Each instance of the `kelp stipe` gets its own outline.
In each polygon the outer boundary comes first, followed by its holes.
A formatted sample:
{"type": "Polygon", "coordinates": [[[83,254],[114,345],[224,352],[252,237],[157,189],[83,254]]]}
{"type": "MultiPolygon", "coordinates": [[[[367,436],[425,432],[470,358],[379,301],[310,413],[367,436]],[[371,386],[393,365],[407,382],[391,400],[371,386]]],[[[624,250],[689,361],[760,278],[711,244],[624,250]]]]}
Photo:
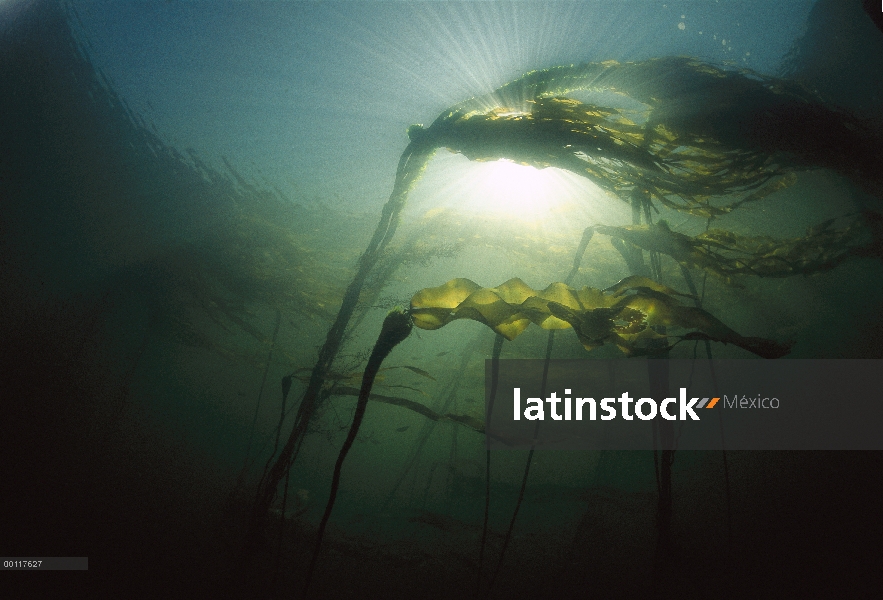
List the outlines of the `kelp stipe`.
{"type": "Polygon", "coordinates": [[[245,554],[247,558],[251,557],[259,542],[259,532],[276,495],[279,484],[288,471],[302,442],[310,420],[316,409],[322,385],[330,368],[340,349],[347,327],[355,309],[367,277],[393,236],[397,228],[401,211],[405,205],[409,191],[420,177],[436,148],[424,143],[418,135],[407,147],[399,162],[394,188],[389,199],[382,209],[381,217],[370,242],[359,260],[356,273],[346,290],[340,309],[321,349],[297,412],[294,425],[286,443],[265,479],[259,485],[250,528],[249,538],[246,543],[245,554]]]}
{"type": "MultiPolygon", "coordinates": [[[[383,511],[387,510],[393,501],[398,490],[407,475],[416,465],[431,433],[432,428],[424,428],[419,437],[410,457],[387,495],[381,509],[383,511]]],[[[431,421],[436,422],[444,420],[468,427],[481,434],[485,432],[484,423],[471,415],[446,413],[440,414],[421,404],[409,402],[415,411],[428,417],[431,421]]],[[[445,399],[441,410],[447,411],[455,396],[463,381],[462,377],[453,377],[448,387],[440,396],[445,399]]],[[[482,336],[478,335],[467,345],[467,349],[463,354],[456,369],[451,371],[456,374],[463,372],[476,349],[482,336]]],[[[371,399],[378,399],[374,395],[371,399]]]]}
{"type": "MultiPolygon", "coordinates": [[[[488,585],[487,598],[491,596],[496,581],[502,567],[503,563],[522,504],[533,459],[541,423],[537,421],[534,427],[533,442],[527,456],[517,499],[515,507],[507,529],[495,569],[488,585]]],[[[549,331],[540,390],[540,397],[545,397],[548,376],[549,364],[554,343],[555,330],[549,331]]]]}
{"type": "MultiPolygon", "coordinates": [[[[491,453],[489,443],[486,449],[485,478],[485,498],[484,515],[476,582],[476,597],[480,592],[485,550],[489,524],[490,498],[490,471],[491,453]]],[[[492,361],[491,388],[488,395],[488,404],[486,414],[486,424],[490,422],[495,401],[499,375],[499,360],[505,338],[500,334],[496,334],[492,355],[492,361]]]]}
{"type": "Polygon", "coordinates": [[[303,598],[307,596],[327,524],[333,509],[339,487],[342,467],[344,461],[356,438],[365,413],[373,384],[381,365],[392,349],[407,338],[412,328],[411,318],[407,312],[397,309],[389,313],[384,321],[382,328],[365,369],[356,409],[349,432],[341,448],[333,473],[332,483],[326,508],[319,525],[315,548],[304,583],[303,598]]]}
{"type": "MultiPolygon", "coordinates": [[[[487,595],[492,593],[494,584],[504,561],[505,556],[523,499],[536,444],[532,444],[526,461],[518,498],[508,527],[497,563],[488,586],[487,595]]],[[[476,591],[476,596],[480,596],[481,584],[482,566],[488,527],[490,488],[490,449],[489,444],[486,453],[486,494],[484,526],[481,544],[476,591]]],[[[578,272],[585,252],[593,236],[594,229],[590,227],[584,230],[574,256],[572,267],[564,281],[566,285],[570,284],[578,272]]],[[[498,362],[503,340],[502,335],[498,334],[494,350],[492,374],[492,384],[486,420],[486,424],[490,422],[492,410],[497,388],[499,366],[498,362]]],[[[554,342],[554,330],[549,330],[544,365],[544,370],[540,396],[544,397],[545,393],[547,374],[554,342]]],[[[539,421],[534,428],[534,440],[539,436],[539,421]]]]}

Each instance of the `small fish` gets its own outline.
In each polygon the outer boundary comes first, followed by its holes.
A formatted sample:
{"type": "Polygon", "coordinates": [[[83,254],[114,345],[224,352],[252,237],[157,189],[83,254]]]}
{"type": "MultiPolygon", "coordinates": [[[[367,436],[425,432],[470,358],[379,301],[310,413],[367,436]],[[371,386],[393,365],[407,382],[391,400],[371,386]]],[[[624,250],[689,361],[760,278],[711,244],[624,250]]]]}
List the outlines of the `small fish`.
{"type": "Polygon", "coordinates": [[[396,429],[397,432],[403,432],[409,429],[410,425],[405,425],[407,426],[403,426],[396,429]]]}
{"type": "Polygon", "coordinates": [[[401,368],[407,369],[421,376],[425,377],[434,381],[437,380],[433,376],[426,371],[422,369],[413,366],[403,365],[401,368]]]}
{"type": "Polygon", "coordinates": [[[444,351],[437,354],[436,357],[441,357],[446,355],[450,352],[446,351],[444,351]]]}
{"type": "Polygon", "coordinates": [[[380,370],[384,371],[401,368],[410,370],[414,373],[432,380],[436,382],[436,378],[426,371],[417,367],[412,366],[408,365],[399,365],[401,366],[386,367],[380,370]]]}

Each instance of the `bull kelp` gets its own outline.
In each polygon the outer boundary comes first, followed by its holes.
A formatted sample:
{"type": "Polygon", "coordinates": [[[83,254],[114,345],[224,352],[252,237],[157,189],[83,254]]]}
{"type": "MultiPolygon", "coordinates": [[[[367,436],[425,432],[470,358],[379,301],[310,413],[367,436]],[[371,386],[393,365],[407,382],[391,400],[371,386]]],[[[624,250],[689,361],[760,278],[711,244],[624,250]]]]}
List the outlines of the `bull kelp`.
{"type": "Polygon", "coordinates": [[[413,143],[451,149],[475,160],[509,159],[540,168],[554,166],[584,176],[617,197],[630,202],[634,189],[644,190],[654,200],[675,209],[702,216],[723,215],[744,202],[756,200],[793,182],[787,175],[800,170],[827,167],[868,184],[880,184],[881,158],[879,139],[857,119],[818,98],[797,84],[741,69],[728,70],[683,56],[628,63],[609,61],[532,72],[487,96],[469,100],[442,113],[427,129],[415,125],[408,131],[413,143]],[[569,98],[568,94],[608,90],[643,106],[640,110],[598,106],[569,98]],[[736,204],[713,206],[711,198],[757,190],[736,204]]]}
{"type": "MultiPolygon", "coordinates": [[[[554,375],[559,359],[597,376],[598,388],[573,382],[571,393],[649,384],[647,397],[694,389],[730,408],[765,397],[699,357],[731,360],[761,370],[800,372],[808,358],[873,359],[883,356],[883,215],[880,204],[881,66],[883,35],[868,21],[869,41],[836,17],[860,0],[707,2],[701,10],[654,2],[504,3],[308,3],[98,3],[79,0],[0,0],[0,137],[0,384],[6,452],[0,546],[33,556],[91,556],[93,596],[261,598],[485,598],[834,596],[837,589],[878,598],[882,484],[877,452],[731,452],[730,413],[704,412],[710,451],[689,451],[694,429],[662,418],[633,421],[645,450],[617,451],[615,428],[584,428],[591,450],[542,452],[553,428],[498,431],[490,417],[511,415],[511,366],[540,399],[569,384],[554,375]],[[825,35],[775,77],[776,64],[811,9],[805,37],[825,35]]],[[[856,416],[842,389],[856,386],[854,377],[831,377],[831,411],[856,416]]],[[[785,411],[755,410],[792,434],[791,410],[805,399],[781,397],[785,411]]],[[[6,591],[8,597],[36,596],[30,579],[6,591]]],[[[816,431],[836,431],[835,418],[816,431]]]]}
{"type": "Polygon", "coordinates": [[[576,290],[563,283],[554,283],[540,291],[532,289],[519,279],[512,279],[495,288],[484,288],[469,279],[456,279],[438,287],[421,290],[411,299],[411,313],[415,326],[432,331],[458,319],[468,319],[483,323],[510,341],[522,333],[531,322],[546,330],[573,328],[586,350],[592,350],[606,343],[614,344],[628,356],[667,353],[673,346],[660,346],[656,342],[675,336],[670,328],[691,329],[680,338],[684,340],[704,339],[733,344],[764,358],[777,358],[789,353],[789,346],[765,339],[741,336],[706,311],[696,307],[682,305],[675,296],[688,296],[640,276],[632,276],[603,291],[587,287],[576,290]],[[665,335],[658,332],[660,327],[665,327],[665,335]]]}
{"type": "Polygon", "coordinates": [[[866,256],[873,251],[873,242],[859,243],[863,236],[867,237],[868,232],[859,218],[853,218],[840,228],[834,227],[836,219],[830,219],[808,229],[806,236],[779,240],[768,236],[747,236],[721,229],[709,229],[695,236],[689,236],[672,230],[664,219],[652,224],[617,227],[600,225],[587,228],[589,234],[597,232],[649,252],[667,255],[683,267],[699,269],[717,276],[735,286],[734,275],[781,278],[796,275],[808,275],[832,269],[851,256],[866,256]]]}
{"type": "Polygon", "coordinates": [[[322,391],[369,276],[384,255],[396,231],[409,194],[437,150],[443,147],[477,162],[505,159],[540,169],[555,167],[589,179],[615,199],[631,204],[635,221],[630,228],[589,223],[582,250],[594,232],[610,236],[635,276],[652,276],[656,281],[634,280],[611,294],[586,288],[580,292],[558,283],[538,293],[515,279],[497,288],[485,288],[461,278],[413,296],[411,312],[418,327],[440,326],[452,319],[468,317],[485,323],[502,335],[513,338],[528,321],[550,328],[573,327],[586,349],[610,342],[628,355],[664,354],[671,348],[669,327],[684,330],[679,339],[717,341],[737,345],[761,357],[774,358],[788,354],[788,343],[741,336],[702,308],[689,269],[699,268],[733,283],[735,276],[788,277],[832,269],[851,255],[868,255],[867,234],[857,218],[838,229],[825,222],[798,239],[772,240],[712,228],[695,237],[673,231],[666,222],[652,223],[660,206],[711,221],[769,197],[795,184],[797,172],[823,168],[834,170],[867,190],[879,190],[883,171],[879,140],[860,120],[826,102],[799,84],[744,69],[726,68],[686,57],[665,57],[636,62],[594,62],[531,72],[485,96],[473,98],[443,111],[430,126],[413,125],[408,131],[410,142],[400,158],[392,192],[313,367],[289,439],[260,485],[252,529],[252,543],[286,473],[291,467],[318,406],[329,395],[322,391]],[[671,256],[680,265],[695,306],[683,306],[671,289],[660,285],[660,254],[671,256]],[[612,92],[633,108],[599,105],[581,96],[601,91],[612,92]],[[494,295],[489,307],[469,300],[473,294],[494,295]],[[505,297],[515,289],[525,291],[515,303],[505,297]],[[642,252],[649,252],[652,270],[644,267],[642,252]],[[440,302],[423,303],[430,295],[440,302]]]}

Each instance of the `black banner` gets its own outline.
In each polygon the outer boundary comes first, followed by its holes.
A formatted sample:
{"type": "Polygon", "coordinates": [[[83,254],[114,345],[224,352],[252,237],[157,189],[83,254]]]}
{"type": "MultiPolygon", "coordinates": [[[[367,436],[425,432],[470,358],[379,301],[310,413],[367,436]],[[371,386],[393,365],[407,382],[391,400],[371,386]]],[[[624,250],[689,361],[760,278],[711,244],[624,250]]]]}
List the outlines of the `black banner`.
{"type": "Polygon", "coordinates": [[[528,448],[535,443],[537,449],[646,450],[662,448],[661,440],[672,438],[659,432],[673,430],[675,449],[709,450],[883,450],[883,359],[738,360],[676,359],[553,360],[513,359],[500,361],[496,397],[491,399],[492,360],[486,360],[486,427],[489,449],[528,448]]]}

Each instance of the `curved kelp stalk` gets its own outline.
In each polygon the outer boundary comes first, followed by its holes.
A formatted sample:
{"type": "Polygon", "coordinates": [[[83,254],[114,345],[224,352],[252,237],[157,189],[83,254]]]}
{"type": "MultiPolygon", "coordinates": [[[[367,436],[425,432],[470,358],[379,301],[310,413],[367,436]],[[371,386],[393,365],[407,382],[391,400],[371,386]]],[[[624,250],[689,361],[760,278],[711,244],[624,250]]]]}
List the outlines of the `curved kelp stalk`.
{"type": "Polygon", "coordinates": [[[534,290],[516,277],[495,288],[483,288],[471,280],[459,278],[437,287],[420,290],[411,299],[411,313],[414,325],[422,329],[435,330],[457,319],[470,319],[483,323],[508,340],[513,340],[532,323],[548,330],[573,328],[584,347],[589,351],[610,342],[620,348],[627,356],[654,355],[669,351],[675,345],[659,347],[656,340],[680,336],[680,341],[705,339],[735,345],[764,358],[778,358],[790,353],[790,345],[762,338],[742,336],[703,309],[681,304],[676,297],[687,296],[644,277],[630,276],[604,291],[588,287],[577,290],[562,283],[554,283],[540,291],[534,290]],[[664,336],[653,329],[659,326],[680,328],[688,331],[679,336],[668,331],[664,336]]]}
{"type": "Polygon", "coordinates": [[[400,310],[394,310],[386,316],[380,334],[369,359],[364,374],[357,404],[350,430],[342,446],[334,469],[332,483],[327,505],[319,525],[315,549],[305,580],[303,598],[307,595],[321,546],[325,530],[331,514],[339,487],[342,465],[356,438],[365,413],[373,383],[383,361],[387,357],[394,347],[406,339],[411,332],[412,324],[409,314],[400,310]]]}
{"type": "MultiPolygon", "coordinates": [[[[496,565],[488,585],[486,597],[490,597],[499,574],[511,539],[524,497],[536,446],[536,441],[539,437],[541,422],[537,421],[534,426],[533,441],[527,456],[517,499],[515,507],[511,516],[496,565]]],[[[546,351],[544,361],[543,373],[540,388],[540,396],[545,397],[550,362],[554,341],[554,329],[548,334],[546,351]]],[[[491,416],[489,412],[488,423],[491,416]]]]}
{"type": "Polygon", "coordinates": [[[367,277],[393,236],[398,226],[400,214],[406,202],[409,191],[420,177],[435,149],[427,144],[412,141],[400,158],[394,188],[389,199],[383,208],[380,220],[366,249],[359,259],[356,274],[346,290],[338,313],[322,347],[296,414],[294,425],[286,443],[272,467],[259,485],[245,552],[250,557],[258,541],[260,530],[276,495],[280,483],[290,467],[296,451],[302,442],[309,423],[316,410],[325,379],[338,353],[348,325],[358,302],[367,277]]]}

